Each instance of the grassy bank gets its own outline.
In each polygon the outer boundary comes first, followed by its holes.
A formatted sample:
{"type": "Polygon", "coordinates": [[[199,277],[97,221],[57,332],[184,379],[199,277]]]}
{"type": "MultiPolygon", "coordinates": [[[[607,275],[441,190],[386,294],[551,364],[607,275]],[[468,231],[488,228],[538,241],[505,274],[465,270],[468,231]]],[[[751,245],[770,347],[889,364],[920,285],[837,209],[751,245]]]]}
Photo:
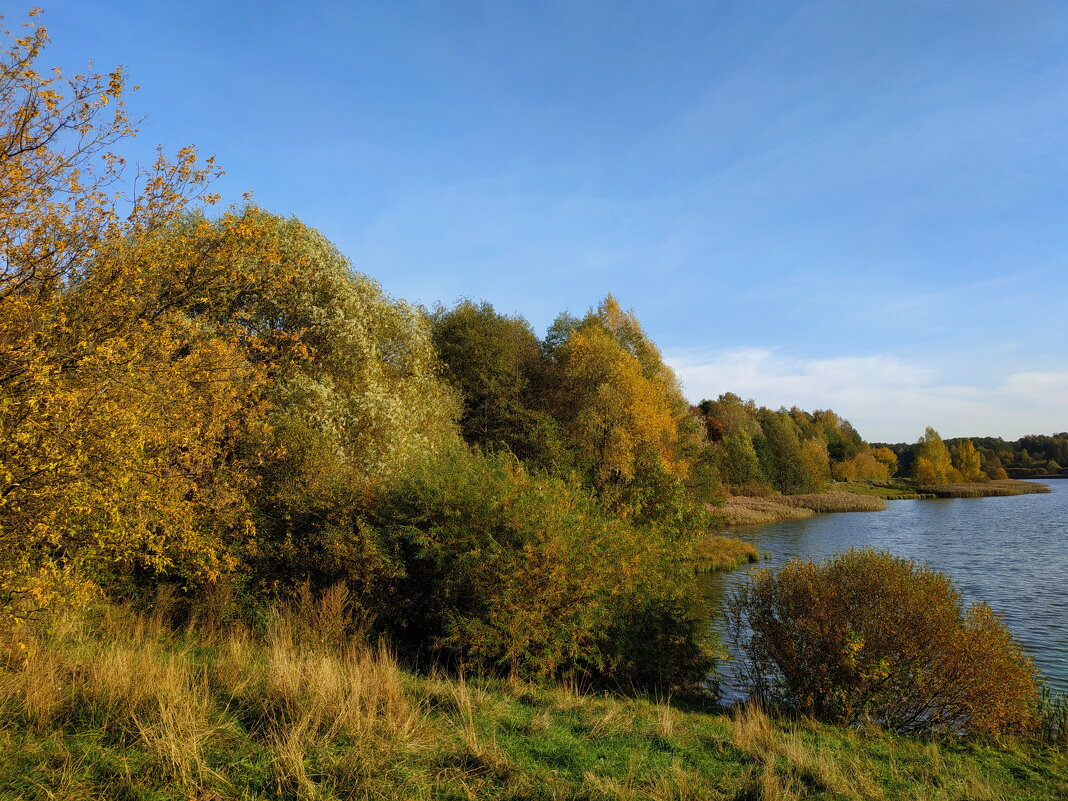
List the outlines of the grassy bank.
{"type": "Polygon", "coordinates": [[[858,495],[882,498],[886,500],[929,499],[938,497],[930,493],[917,492],[915,487],[910,483],[904,480],[891,480],[886,482],[873,483],[863,482],[839,482],[835,484],[836,491],[846,492],[858,495]]]}
{"type": "Polygon", "coordinates": [[[736,568],[742,565],[759,561],[760,554],[755,545],[736,538],[713,535],[709,535],[699,540],[695,547],[693,561],[696,571],[707,571],[736,568]]]}
{"type": "Polygon", "coordinates": [[[1049,799],[1068,796],[1068,754],[1018,742],[990,745],[942,744],[891,736],[873,730],[849,731],[805,721],[782,722],[751,709],[728,714],[697,701],[685,704],[581,694],[566,686],[536,686],[515,682],[419,676],[401,670],[388,652],[345,640],[330,625],[329,618],[276,616],[259,638],[239,628],[212,627],[209,634],[174,634],[160,624],[111,608],[94,618],[70,615],[44,634],[25,633],[4,643],[0,668],[0,797],[7,799],[516,799],[857,799],[1049,799]]]}
{"type": "Polygon", "coordinates": [[[940,485],[925,485],[917,487],[919,491],[933,495],[940,498],[970,498],[1012,496],[1031,494],[1047,493],[1051,491],[1049,487],[1039,483],[1009,479],[977,483],[963,483],[940,485]]]}

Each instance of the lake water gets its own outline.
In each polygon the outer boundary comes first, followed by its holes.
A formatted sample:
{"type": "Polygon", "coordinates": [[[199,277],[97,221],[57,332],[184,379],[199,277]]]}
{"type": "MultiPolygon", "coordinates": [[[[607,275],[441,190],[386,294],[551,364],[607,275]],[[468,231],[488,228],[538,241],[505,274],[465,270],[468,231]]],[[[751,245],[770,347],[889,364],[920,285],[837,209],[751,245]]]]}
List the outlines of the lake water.
{"type": "MultiPolygon", "coordinates": [[[[957,582],[965,602],[985,601],[997,612],[1029,652],[1053,689],[1068,693],[1068,480],[1049,480],[1052,493],[998,498],[890,501],[883,512],[821,514],[805,520],[732,528],[734,535],[751,542],[772,557],[761,566],[774,566],[794,557],[822,559],[849,548],[868,546],[927,563],[934,569],[948,573],[957,582]]],[[[743,582],[752,567],[700,576],[714,626],[720,628],[718,613],[726,593],[743,582]]],[[[735,696],[728,669],[724,688],[726,697],[735,696]]]]}

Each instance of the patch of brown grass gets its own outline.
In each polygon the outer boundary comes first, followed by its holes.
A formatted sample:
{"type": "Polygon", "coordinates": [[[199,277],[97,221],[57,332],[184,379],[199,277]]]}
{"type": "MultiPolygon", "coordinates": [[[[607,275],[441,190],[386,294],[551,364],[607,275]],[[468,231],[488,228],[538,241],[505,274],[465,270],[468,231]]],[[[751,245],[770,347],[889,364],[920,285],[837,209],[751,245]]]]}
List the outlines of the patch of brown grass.
{"type": "Polygon", "coordinates": [[[782,496],[768,497],[737,496],[727,499],[723,506],[715,510],[724,520],[724,524],[729,526],[742,525],[756,525],[782,521],[803,519],[813,515],[814,511],[785,503],[782,496]]]}
{"type": "Polygon", "coordinates": [[[941,498],[970,498],[1012,496],[1030,494],[1050,493],[1051,489],[1045,484],[1010,479],[994,480],[993,481],[935,485],[924,485],[917,487],[921,492],[931,494],[941,498]]]}
{"type": "Polygon", "coordinates": [[[848,492],[829,491],[831,492],[784,496],[781,501],[792,506],[804,508],[820,513],[879,511],[886,509],[886,500],[879,497],[861,495],[848,492]]]}

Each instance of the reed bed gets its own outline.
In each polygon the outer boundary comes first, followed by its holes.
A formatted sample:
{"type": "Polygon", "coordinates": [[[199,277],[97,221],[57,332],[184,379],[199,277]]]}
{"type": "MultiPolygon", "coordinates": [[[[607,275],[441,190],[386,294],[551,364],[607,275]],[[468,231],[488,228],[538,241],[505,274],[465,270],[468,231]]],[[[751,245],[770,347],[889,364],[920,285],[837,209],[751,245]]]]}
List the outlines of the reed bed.
{"type": "Polygon", "coordinates": [[[924,493],[928,493],[940,498],[971,498],[992,497],[1047,493],[1051,491],[1047,485],[1033,482],[1021,481],[1013,479],[1003,479],[986,482],[963,483],[939,485],[923,485],[916,488],[924,493]]]}
{"type": "Polygon", "coordinates": [[[809,509],[817,513],[880,511],[886,509],[886,500],[880,497],[843,492],[832,491],[832,492],[783,496],[781,501],[792,506],[809,509]]]}
{"type": "Polygon", "coordinates": [[[695,570],[702,572],[735,568],[750,563],[759,562],[760,554],[755,545],[736,538],[714,535],[708,535],[697,542],[694,550],[693,561],[695,570]]]}
{"type": "Polygon", "coordinates": [[[766,524],[780,521],[804,519],[812,516],[815,512],[809,509],[793,506],[784,502],[783,496],[763,497],[738,496],[727,499],[723,506],[713,511],[721,517],[725,526],[766,524]]]}

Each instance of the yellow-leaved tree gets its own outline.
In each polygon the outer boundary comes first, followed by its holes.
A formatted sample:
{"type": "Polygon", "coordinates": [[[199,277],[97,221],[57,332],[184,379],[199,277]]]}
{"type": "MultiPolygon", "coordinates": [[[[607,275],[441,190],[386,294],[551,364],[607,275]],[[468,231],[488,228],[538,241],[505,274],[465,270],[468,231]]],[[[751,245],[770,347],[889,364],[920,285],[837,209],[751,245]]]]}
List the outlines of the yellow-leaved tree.
{"type": "Polygon", "coordinates": [[[949,451],[943,440],[933,428],[928,426],[923,437],[919,440],[912,469],[912,476],[919,485],[930,485],[959,482],[961,478],[960,473],[953,466],[949,451]]]}
{"type": "Polygon", "coordinates": [[[987,481],[989,478],[982,468],[982,457],[970,439],[965,439],[956,444],[952,453],[954,465],[964,481],[973,482],[987,481]]]}
{"type": "Polygon", "coordinates": [[[561,343],[552,348],[561,387],[553,410],[602,498],[624,515],[662,504],[665,489],[692,480],[712,457],[702,425],[690,411],[672,370],[664,364],[656,346],[648,339],[632,312],[624,312],[611,294],[581,321],[576,321],[561,343]]]}
{"type": "Polygon", "coordinates": [[[222,223],[235,231],[212,261],[227,268],[203,271],[203,245],[209,226],[182,224],[191,201],[215,202],[205,189],[215,170],[186,148],[172,162],[162,156],[137,178],[140,192],[132,198],[121,197],[123,159],[109,149],[133,132],[123,106],[125,76],[121,69],[106,75],[89,72],[69,78],[36,66],[48,39],[42,28],[30,24],[0,57],[0,617],[22,617],[48,604],[60,593],[73,598],[114,577],[143,569],[210,581],[229,566],[221,535],[246,524],[242,498],[249,478],[233,451],[263,373],[244,356],[241,337],[196,314],[195,309],[222,286],[248,282],[229,265],[241,265],[247,222],[240,213],[225,215],[222,223]]]}

